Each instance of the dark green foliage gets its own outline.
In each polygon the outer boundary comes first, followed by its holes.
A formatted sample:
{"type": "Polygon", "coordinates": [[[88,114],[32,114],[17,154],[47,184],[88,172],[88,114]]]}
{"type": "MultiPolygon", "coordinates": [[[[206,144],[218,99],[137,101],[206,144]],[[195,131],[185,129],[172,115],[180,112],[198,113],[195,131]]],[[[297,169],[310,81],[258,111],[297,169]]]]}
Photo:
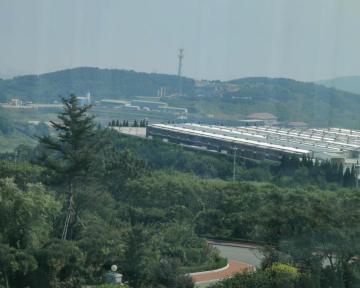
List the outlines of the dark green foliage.
{"type": "MultiPolygon", "coordinates": [[[[177,145],[164,143],[158,140],[150,141],[142,139],[138,139],[130,137],[109,131],[106,136],[106,141],[113,143],[118,149],[128,149],[146,161],[150,169],[158,169],[177,170],[185,172],[190,172],[208,178],[230,178],[232,174],[232,158],[222,155],[207,152],[197,151],[182,148],[177,145]]],[[[238,163],[244,163],[244,167],[254,168],[255,165],[249,162],[242,161],[239,159],[238,163]]]]}
{"type": "Polygon", "coordinates": [[[283,156],[280,162],[280,165],[272,167],[272,171],[275,177],[274,182],[279,185],[283,186],[296,185],[302,184],[303,185],[307,184],[318,185],[324,188],[330,183],[331,183],[345,187],[355,187],[355,173],[354,166],[351,170],[347,168],[344,173],[342,164],[331,163],[330,161],[324,161],[320,162],[304,156],[300,158],[296,156],[283,156]]]}
{"type": "Polygon", "coordinates": [[[105,151],[102,159],[101,159],[104,163],[104,183],[115,198],[119,199],[124,191],[124,187],[128,180],[134,179],[144,175],[148,173],[145,163],[141,160],[136,157],[132,152],[128,150],[124,150],[120,152],[114,149],[110,149],[105,151]]]}
{"type": "Polygon", "coordinates": [[[26,189],[28,184],[33,183],[41,182],[43,174],[41,173],[45,170],[40,166],[32,165],[28,162],[23,161],[17,162],[13,162],[1,160],[0,163],[0,178],[13,178],[15,183],[22,189],[26,189]]]}
{"type": "Polygon", "coordinates": [[[63,112],[58,115],[59,122],[50,122],[57,133],[55,137],[49,136],[40,137],[39,140],[43,153],[40,160],[46,168],[53,172],[57,181],[60,181],[67,186],[66,197],[67,201],[65,210],[67,209],[62,235],[62,239],[66,239],[70,235],[69,237],[74,237],[74,227],[79,219],[77,210],[78,206],[75,201],[79,191],[85,180],[89,180],[90,169],[96,157],[97,152],[101,146],[101,141],[95,141],[95,127],[94,116],[89,115],[88,111],[92,106],[80,106],[76,96],[72,94],[68,99],[62,98],[64,106],[63,112]]]}
{"type": "Polygon", "coordinates": [[[75,243],[69,241],[53,240],[44,246],[36,253],[36,257],[39,264],[39,268],[34,274],[35,279],[34,279],[32,284],[38,287],[78,287],[85,283],[84,274],[85,276],[85,268],[84,270],[85,258],[84,253],[79,249],[75,243]]]}
{"type": "Polygon", "coordinates": [[[343,177],[343,186],[346,187],[355,187],[356,181],[356,177],[354,169],[354,165],[351,169],[347,168],[345,170],[343,177]]]}
{"type": "Polygon", "coordinates": [[[63,174],[70,178],[74,178],[78,175],[86,173],[89,168],[95,152],[95,144],[93,140],[95,124],[93,120],[93,116],[88,115],[89,106],[80,107],[78,103],[75,95],[71,95],[69,99],[62,98],[64,106],[64,111],[58,115],[59,122],[51,122],[53,127],[57,132],[56,137],[46,136],[40,138],[40,143],[49,152],[44,154],[44,161],[49,168],[53,169],[57,173],[63,174]]]}

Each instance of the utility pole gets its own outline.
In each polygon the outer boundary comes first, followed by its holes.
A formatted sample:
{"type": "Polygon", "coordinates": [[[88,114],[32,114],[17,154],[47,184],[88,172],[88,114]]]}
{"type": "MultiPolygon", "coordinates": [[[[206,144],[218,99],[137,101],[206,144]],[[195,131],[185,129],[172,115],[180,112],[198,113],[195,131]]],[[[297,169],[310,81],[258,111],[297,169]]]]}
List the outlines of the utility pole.
{"type": "Polygon", "coordinates": [[[233,182],[235,182],[236,174],[236,154],[237,148],[235,147],[233,148],[234,152],[233,157],[234,155],[233,160],[233,182]]]}
{"type": "Polygon", "coordinates": [[[178,90],[179,95],[182,95],[182,75],[181,77],[182,69],[182,61],[184,56],[183,53],[184,49],[182,47],[180,50],[179,48],[178,60],[179,58],[178,65],[178,70],[179,86],[179,92],[178,90]]]}

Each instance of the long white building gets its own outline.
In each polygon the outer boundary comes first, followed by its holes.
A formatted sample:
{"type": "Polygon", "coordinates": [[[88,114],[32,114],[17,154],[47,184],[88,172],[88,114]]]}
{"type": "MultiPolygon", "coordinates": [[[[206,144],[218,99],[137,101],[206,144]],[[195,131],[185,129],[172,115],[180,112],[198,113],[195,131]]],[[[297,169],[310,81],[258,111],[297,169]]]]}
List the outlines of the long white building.
{"type": "Polygon", "coordinates": [[[268,126],[223,127],[225,126],[204,125],[189,123],[183,124],[153,124],[148,127],[147,132],[147,137],[156,137],[173,142],[193,146],[202,147],[213,150],[230,152],[236,149],[240,155],[251,158],[260,159],[271,159],[276,160],[286,154],[304,155],[321,160],[329,160],[343,163],[346,166],[357,165],[360,160],[360,131],[336,128],[322,129],[295,129],[283,128],[268,126]]]}

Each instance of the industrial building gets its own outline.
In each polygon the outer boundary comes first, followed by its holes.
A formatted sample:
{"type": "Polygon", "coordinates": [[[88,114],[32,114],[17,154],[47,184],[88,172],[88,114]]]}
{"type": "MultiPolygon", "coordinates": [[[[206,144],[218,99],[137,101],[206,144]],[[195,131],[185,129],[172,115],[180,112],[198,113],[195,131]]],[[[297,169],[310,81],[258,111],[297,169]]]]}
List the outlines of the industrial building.
{"type": "Polygon", "coordinates": [[[336,128],[322,129],[300,129],[296,128],[292,129],[269,126],[257,126],[229,127],[213,125],[205,125],[187,123],[183,124],[156,124],[150,125],[147,129],[147,136],[151,138],[159,138],[168,141],[191,146],[200,147],[220,152],[231,153],[236,149],[237,155],[254,159],[265,159],[278,160],[284,155],[298,155],[301,157],[304,155],[321,161],[328,160],[342,164],[346,167],[357,166],[360,159],[360,131],[336,128]]]}
{"type": "Polygon", "coordinates": [[[142,100],[132,100],[131,103],[131,105],[135,106],[139,106],[141,109],[146,110],[157,110],[161,107],[167,106],[167,103],[163,102],[152,101],[142,100]]]}
{"type": "Polygon", "coordinates": [[[168,104],[164,102],[149,101],[143,100],[131,100],[131,105],[140,107],[141,110],[151,111],[155,111],[164,113],[168,113],[172,114],[177,115],[187,114],[189,109],[185,108],[168,106],[168,104]]]}

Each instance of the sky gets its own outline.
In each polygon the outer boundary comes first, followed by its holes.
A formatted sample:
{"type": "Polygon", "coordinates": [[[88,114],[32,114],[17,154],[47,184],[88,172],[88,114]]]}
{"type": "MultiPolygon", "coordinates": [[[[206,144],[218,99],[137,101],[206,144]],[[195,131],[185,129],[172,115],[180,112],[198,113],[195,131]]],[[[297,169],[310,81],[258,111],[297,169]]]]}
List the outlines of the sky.
{"type": "Polygon", "coordinates": [[[178,48],[184,48],[183,75],[197,79],[222,80],[256,76],[283,77],[304,81],[313,81],[349,75],[360,75],[360,0],[354,0],[91,0],[0,0],[0,77],[5,77],[24,74],[36,74],[82,66],[106,68],[129,69],[137,71],[176,74],[178,48]]]}

